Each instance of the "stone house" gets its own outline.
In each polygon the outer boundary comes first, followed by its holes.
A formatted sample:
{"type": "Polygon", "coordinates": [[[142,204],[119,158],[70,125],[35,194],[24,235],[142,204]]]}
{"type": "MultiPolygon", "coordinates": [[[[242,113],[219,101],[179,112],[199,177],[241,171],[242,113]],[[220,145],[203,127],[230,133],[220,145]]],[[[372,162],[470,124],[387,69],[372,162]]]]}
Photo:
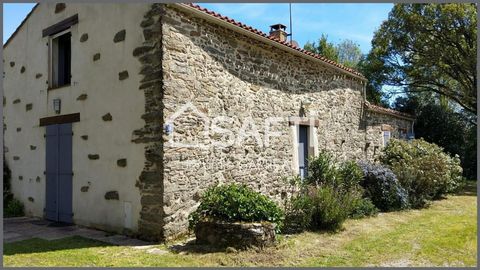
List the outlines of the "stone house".
{"type": "Polygon", "coordinates": [[[189,213],[196,208],[201,192],[210,185],[235,181],[245,183],[279,201],[286,190],[283,177],[306,173],[306,158],[323,150],[331,151],[340,159],[362,159],[373,160],[390,137],[403,137],[413,133],[413,117],[395,111],[374,106],[365,101],[365,79],[360,73],[322,57],[303,50],[286,41],[285,27],[274,25],[269,35],[238,22],[192,4],[64,4],[42,3],[35,7],[4,46],[4,81],[3,85],[4,143],[5,158],[12,171],[12,187],[14,195],[24,203],[27,215],[125,233],[148,239],[165,240],[186,232],[189,213]]]}

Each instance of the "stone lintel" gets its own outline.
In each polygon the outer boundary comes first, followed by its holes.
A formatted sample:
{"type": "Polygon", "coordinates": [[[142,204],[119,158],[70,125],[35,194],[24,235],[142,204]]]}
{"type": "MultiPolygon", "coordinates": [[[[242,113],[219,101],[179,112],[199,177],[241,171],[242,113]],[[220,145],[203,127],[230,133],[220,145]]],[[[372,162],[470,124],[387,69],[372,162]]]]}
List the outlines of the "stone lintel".
{"type": "Polygon", "coordinates": [[[289,117],[288,122],[289,120],[289,125],[305,125],[309,126],[313,125],[315,127],[319,127],[320,123],[320,121],[321,120],[310,117],[289,117]]]}

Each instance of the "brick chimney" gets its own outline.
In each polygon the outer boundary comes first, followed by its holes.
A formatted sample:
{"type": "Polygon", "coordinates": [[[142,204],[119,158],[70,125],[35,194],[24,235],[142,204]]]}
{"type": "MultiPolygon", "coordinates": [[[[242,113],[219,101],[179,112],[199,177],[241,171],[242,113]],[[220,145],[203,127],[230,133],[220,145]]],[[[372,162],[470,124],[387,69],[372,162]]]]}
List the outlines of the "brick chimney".
{"type": "Polygon", "coordinates": [[[287,39],[286,25],[281,24],[270,25],[270,30],[269,34],[271,38],[272,37],[279,39],[281,41],[286,41],[287,39]]]}

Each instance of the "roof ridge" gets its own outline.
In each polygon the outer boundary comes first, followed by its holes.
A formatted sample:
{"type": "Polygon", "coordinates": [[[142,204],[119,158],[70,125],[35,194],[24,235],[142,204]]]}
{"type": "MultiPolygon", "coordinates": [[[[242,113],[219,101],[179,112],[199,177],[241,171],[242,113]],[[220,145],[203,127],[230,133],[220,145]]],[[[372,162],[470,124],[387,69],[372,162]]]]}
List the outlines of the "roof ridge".
{"type": "Polygon", "coordinates": [[[373,111],[375,111],[381,113],[387,113],[391,114],[408,118],[413,119],[415,118],[414,115],[408,113],[400,112],[400,111],[388,108],[387,108],[373,104],[368,101],[365,101],[365,103],[366,107],[373,111]]]}
{"type": "MultiPolygon", "coordinates": [[[[273,41],[288,47],[306,55],[313,57],[326,63],[348,72],[352,74],[360,77],[366,79],[363,74],[359,72],[354,69],[347,67],[332,60],[326,58],[325,56],[311,52],[305,50],[288,42],[282,41],[278,39],[268,35],[262,31],[237,21],[236,20],[207,9],[193,3],[184,3],[183,5],[189,6],[195,9],[215,17],[236,26],[273,41]]],[[[4,49],[14,37],[20,29],[39,5],[38,2],[27,15],[11,36],[9,38],[3,46],[4,49]]]]}
{"type": "Polygon", "coordinates": [[[293,45],[289,42],[281,41],[277,38],[270,36],[263,32],[257,29],[247,25],[234,19],[227,17],[229,16],[224,16],[214,11],[212,11],[197,4],[193,3],[183,3],[186,5],[205,13],[213,16],[224,21],[249,31],[260,36],[264,37],[283,45],[298,51],[306,55],[308,55],[348,72],[357,76],[364,78],[363,74],[352,68],[347,67],[343,65],[332,60],[326,58],[325,56],[308,51],[297,46],[293,45]]]}

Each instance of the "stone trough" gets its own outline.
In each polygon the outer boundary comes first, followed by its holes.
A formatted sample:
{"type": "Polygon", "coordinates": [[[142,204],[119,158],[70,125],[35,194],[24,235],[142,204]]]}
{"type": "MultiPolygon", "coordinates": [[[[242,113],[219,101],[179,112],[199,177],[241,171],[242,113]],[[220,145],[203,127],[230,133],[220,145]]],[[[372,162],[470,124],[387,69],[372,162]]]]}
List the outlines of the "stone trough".
{"type": "Polygon", "coordinates": [[[237,222],[233,223],[216,221],[205,221],[203,222],[199,222],[195,228],[196,244],[206,244],[218,247],[233,247],[242,249],[255,246],[256,247],[263,247],[275,245],[275,224],[267,222],[257,222],[253,223],[237,222]]]}

